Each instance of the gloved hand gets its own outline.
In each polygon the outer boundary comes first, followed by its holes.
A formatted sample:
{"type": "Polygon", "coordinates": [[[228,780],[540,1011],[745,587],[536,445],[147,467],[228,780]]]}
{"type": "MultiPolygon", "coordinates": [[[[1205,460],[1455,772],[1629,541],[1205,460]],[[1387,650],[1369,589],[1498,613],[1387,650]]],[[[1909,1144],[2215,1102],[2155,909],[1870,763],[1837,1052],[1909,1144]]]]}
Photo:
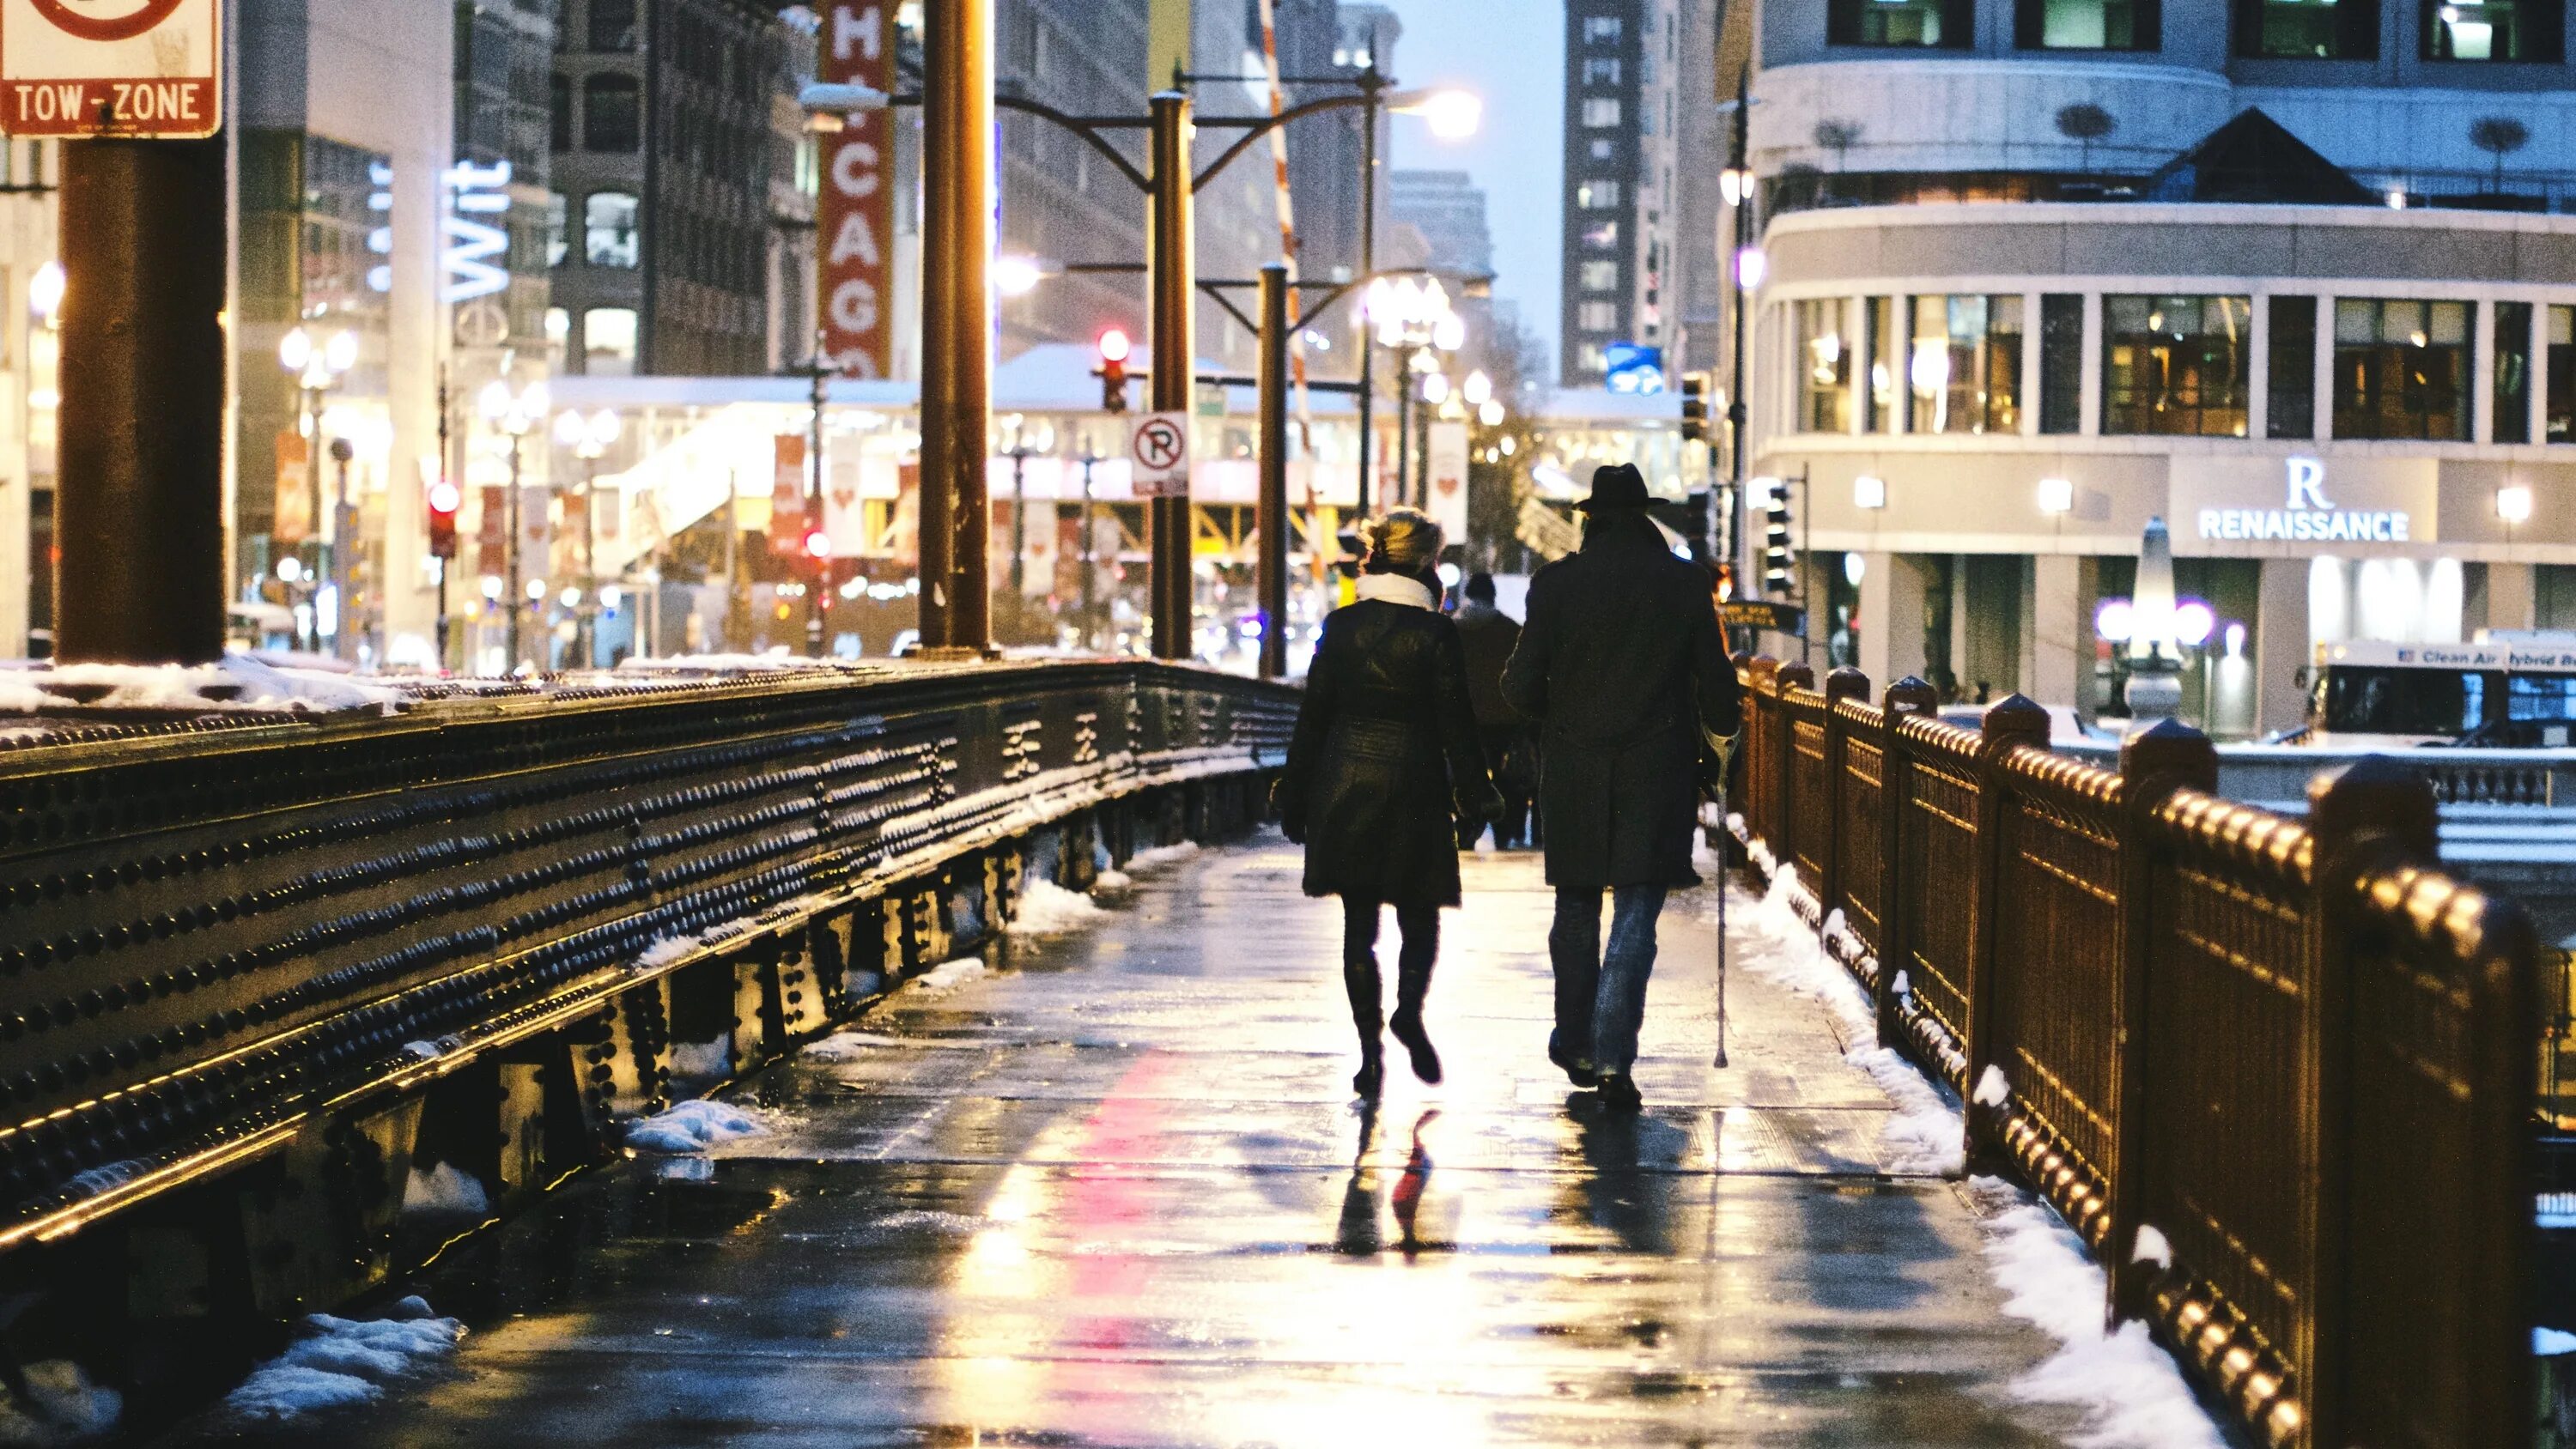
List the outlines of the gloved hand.
{"type": "Polygon", "coordinates": [[[1301,792],[1292,788],[1289,780],[1283,777],[1274,782],[1270,803],[1273,814],[1280,820],[1284,833],[1291,842],[1302,845],[1305,841],[1306,814],[1301,792]]]}

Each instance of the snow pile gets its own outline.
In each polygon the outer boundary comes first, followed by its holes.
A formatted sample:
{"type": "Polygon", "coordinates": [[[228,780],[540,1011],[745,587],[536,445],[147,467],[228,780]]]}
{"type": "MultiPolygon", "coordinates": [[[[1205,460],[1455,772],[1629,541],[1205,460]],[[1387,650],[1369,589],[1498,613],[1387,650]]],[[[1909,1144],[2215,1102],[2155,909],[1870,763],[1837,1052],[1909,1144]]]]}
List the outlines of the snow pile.
{"type": "Polygon", "coordinates": [[[806,1044],[799,1053],[805,1060],[828,1063],[855,1061],[885,1047],[902,1045],[899,1038],[856,1031],[844,1031],[806,1044]]]}
{"type": "Polygon", "coordinates": [[[648,970],[670,965],[696,950],[704,943],[696,935],[679,935],[663,938],[654,942],[636,958],[636,966],[648,970]]]}
{"type": "Polygon", "coordinates": [[[1118,894],[1134,889],[1134,880],[1130,874],[1113,868],[1102,868],[1095,872],[1093,890],[1095,894],[1118,894]]]}
{"type": "Polygon", "coordinates": [[[695,1154],[721,1143],[767,1133],[769,1125],[752,1112],[710,1099],[698,1099],[679,1103],[663,1113],[628,1124],[624,1145],[633,1150],[669,1154],[695,1154]]]}
{"type": "Polygon", "coordinates": [[[911,989],[924,994],[937,994],[952,990],[987,974],[988,967],[980,957],[966,957],[949,961],[926,970],[907,984],[911,989]]]}
{"type": "Polygon", "coordinates": [[[51,667],[26,677],[23,682],[40,691],[72,695],[104,708],[294,712],[371,708],[390,710],[404,697],[394,688],[323,670],[279,667],[236,653],[215,664],[198,666],[77,664],[51,667]]]}
{"type": "Polygon", "coordinates": [[[244,1419],[275,1422],[311,1411],[361,1404],[379,1398],[387,1387],[452,1354],[464,1331],[456,1319],[435,1317],[424,1299],[409,1297],[394,1305],[384,1320],[352,1320],[319,1313],[306,1317],[302,1336],[283,1353],[256,1370],[226,1398],[227,1408],[244,1419]]]}
{"type": "Polygon", "coordinates": [[[706,1042],[675,1042],[670,1044],[666,1052],[668,1069],[675,1078],[702,1079],[721,1077],[731,1070],[733,1062],[733,1039],[729,1033],[706,1042]]]}
{"type": "Polygon", "coordinates": [[[1911,1065],[1892,1049],[1876,1045],[1876,1020],[1870,1001],[1842,967],[1828,956],[1790,904],[1785,872],[1758,905],[1744,913],[1748,932],[1758,947],[1745,962],[1748,969],[1795,992],[1819,1000],[1833,1012],[1846,1045],[1846,1060],[1868,1074],[1887,1094],[1895,1109],[1881,1129],[1880,1147],[1886,1169],[1891,1173],[1955,1176],[1964,1168],[1964,1128],[1959,1116],[1911,1065]]]}
{"type": "Polygon", "coordinates": [[[1137,852],[1126,862],[1129,873],[1141,873],[1192,859],[1201,852],[1200,844],[1192,841],[1183,841],[1170,845],[1156,847],[1137,852]]]}
{"type": "Polygon", "coordinates": [[[92,1385],[79,1365],[69,1360],[48,1360],[26,1364],[20,1372],[25,1395],[14,1398],[0,1393],[0,1445],[31,1446],[64,1443],[103,1434],[114,1426],[122,1410],[120,1394],[92,1385]]]}
{"type": "Polygon", "coordinates": [[[1970,1180],[1971,1194],[1987,1205],[2010,1204],[1983,1222],[1983,1249],[1993,1279],[2007,1295],[2004,1312],[2033,1324],[2061,1342],[2059,1353],[2013,1383],[2013,1393],[2029,1401],[2073,1405],[2087,1409],[2087,1422],[2073,1442],[2093,1449],[2224,1449],[2225,1441],[2200,1406],[2172,1359],[2152,1341],[2144,1322],[2128,1322],[2113,1332],[2104,1332],[2105,1273],[2086,1256],[2080,1241],[2058,1218],[2005,1181],[1981,1177],[1970,1180]]]}
{"type": "Polygon", "coordinates": [[[479,1216],[489,1211],[488,1195],[479,1178],[447,1162],[438,1162],[425,1172],[415,1163],[407,1179],[401,1210],[405,1214],[432,1214],[479,1216]]]}
{"type": "Polygon", "coordinates": [[[1024,883],[1010,926],[1011,933],[1029,935],[1058,934],[1083,928],[1108,918],[1109,913],[1103,910],[1088,896],[1047,880],[1033,879],[1024,883]]]}
{"type": "Polygon", "coordinates": [[[71,699],[46,691],[40,677],[14,669],[0,670],[0,711],[16,713],[35,713],[51,708],[69,707],[75,703],[71,699]]]}

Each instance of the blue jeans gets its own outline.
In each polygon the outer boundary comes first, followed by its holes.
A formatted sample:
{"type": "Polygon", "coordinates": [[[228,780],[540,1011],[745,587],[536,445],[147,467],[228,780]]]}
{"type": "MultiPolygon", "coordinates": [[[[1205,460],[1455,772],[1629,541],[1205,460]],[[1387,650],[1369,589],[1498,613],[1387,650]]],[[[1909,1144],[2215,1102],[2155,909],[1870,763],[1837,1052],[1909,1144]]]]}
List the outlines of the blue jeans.
{"type": "Polygon", "coordinates": [[[1558,889],[1549,944],[1555,982],[1555,1026],[1550,1048],[1554,1054],[1587,1058],[1600,1073],[1626,1075],[1635,1059],[1648,982],[1657,952],[1656,927],[1668,889],[1658,884],[1612,888],[1612,923],[1606,955],[1600,944],[1602,896],[1598,890],[1558,889]]]}

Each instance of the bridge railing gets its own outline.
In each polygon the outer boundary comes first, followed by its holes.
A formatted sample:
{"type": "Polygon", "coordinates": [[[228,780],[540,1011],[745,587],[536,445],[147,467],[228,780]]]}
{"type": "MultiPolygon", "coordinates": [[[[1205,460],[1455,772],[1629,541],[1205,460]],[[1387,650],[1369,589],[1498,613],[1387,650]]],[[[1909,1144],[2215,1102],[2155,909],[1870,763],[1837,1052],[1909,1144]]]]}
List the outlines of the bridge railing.
{"type": "Polygon", "coordinates": [[[1080,887],[1107,856],[1259,818],[1262,774],[1283,762],[1295,691],[1182,666],[1106,660],[783,672],[697,682],[417,699],[396,713],[73,729],[0,754],[0,1367],[22,1339],[72,1357],[125,1352],[173,1326],[327,1307],[398,1265],[406,1183],[431,1164],[472,1179],[496,1208],[523,1200],[617,1145],[622,1123],[725,1080],[1000,928],[1032,870],[1080,887]],[[104,1282],[113,1312],[79,1300],[104,1282]]]}
{"type": "Polygon", "coordinates": [[[2170,722],[2132,736],[2115,771],[2049,751],[2046,712],[2017,697],[1989,710],[1979,731],[1934,720],[1931,690],[1909,679],[1872,704],[1859,674],[1839,670],[1818,687],[1804,666],[1746,661],[1750,698],[1737,831],[1876,1004],[1882,1035],[1963,1096],[1970,1152],[2039,1189],[2110,1270],[2112,1316],[2145,1320],[2263,1444],[2497,1446],[2532,1443],[2532,1148],[2542,989],[2534,936],[2522,913],[2439,872],[2432,787],[2386,761],[2363,760],[2311,787],[2304,821],[2216,798],[2217,759],[2206,738],[2170,722]]]}

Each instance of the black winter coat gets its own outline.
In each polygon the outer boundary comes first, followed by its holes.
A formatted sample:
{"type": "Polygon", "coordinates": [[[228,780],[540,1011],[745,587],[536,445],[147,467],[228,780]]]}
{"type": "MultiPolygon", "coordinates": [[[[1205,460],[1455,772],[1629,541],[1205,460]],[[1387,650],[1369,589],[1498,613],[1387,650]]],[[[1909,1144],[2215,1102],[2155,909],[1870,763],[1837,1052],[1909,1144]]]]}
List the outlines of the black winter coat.
{"type": "Polygon", "coordinates": [[[1679,887],[1698,883],[1691,862],[1703,730],[1732,735],[1740,722],[1741,692],[1714,609],[1709,572],[1672,554],[1644,514],[1626,510],[1602,514],[1590,524],[1582,551],[1545,567],[1532,579],[1525,625],[1504,677],[1504,695],[1520,712],[1543,723],[1546,771],[1540,792],[1550,884],[1579,890],[1653,884],[1679,887]]]}
{"type": "Polygon", "coordinates": [[[1458,905],[1461,897],[1453,800],[1483,801],[1492,794],[1467,693],[1462,645],[1453,622],[1431,609],[1366,598],[1328,614],[1310,672],[1277,801],[1285,827],[1307,847],[1303,888],[1309,896],[1340,895],[1404,905],[1458,905]]]}

